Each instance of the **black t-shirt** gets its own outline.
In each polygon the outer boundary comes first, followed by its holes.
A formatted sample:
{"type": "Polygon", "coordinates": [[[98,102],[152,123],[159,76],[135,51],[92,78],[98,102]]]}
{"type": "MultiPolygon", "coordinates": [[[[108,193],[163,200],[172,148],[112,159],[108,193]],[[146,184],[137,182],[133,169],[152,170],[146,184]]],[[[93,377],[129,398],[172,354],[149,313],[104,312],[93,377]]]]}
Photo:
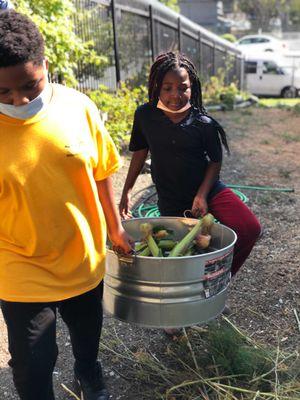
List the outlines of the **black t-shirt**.
{"type": "MultiPolygon", "coordinates": [[[[184,210],[191,209],[193,200],[204,178],[206,169],[209,161],[218,162],[222,161],[222,147],[218,130],[219,124],[208,116],[201,114],[198,109],[192,108],[187,116],[178,124],[173,123],[163,112],[154,105],[147,103],[136,109],[129,148],[130,152],[149,148],[151,155],[151,174],[157,190],[159,208],[162,215],[182,215],[184,210]]],[[[209,195],[211,197],[224,188],[224,184],[217,180],[209,195]]]]}

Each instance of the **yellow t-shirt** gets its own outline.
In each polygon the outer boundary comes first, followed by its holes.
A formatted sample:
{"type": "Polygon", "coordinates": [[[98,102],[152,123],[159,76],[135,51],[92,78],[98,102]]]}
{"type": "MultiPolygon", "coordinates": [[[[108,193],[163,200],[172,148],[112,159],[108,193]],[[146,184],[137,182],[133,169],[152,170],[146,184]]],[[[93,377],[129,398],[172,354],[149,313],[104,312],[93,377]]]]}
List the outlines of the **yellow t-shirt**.
{"type": "Polygon", "coordinates": [[[53,85],[53,95],[48,108],[25,122],[0,114],[0,299],[21,302],[41,302],[56,301],[76,296],[96,287],[103,277],[105,266],[106,225],[103,212],[98,197],[96,181],[105,179],[119,168],[119,156],[113,143],[102,123],[96,106],[88,97],[74,90],[58,85],[53,85]]]}

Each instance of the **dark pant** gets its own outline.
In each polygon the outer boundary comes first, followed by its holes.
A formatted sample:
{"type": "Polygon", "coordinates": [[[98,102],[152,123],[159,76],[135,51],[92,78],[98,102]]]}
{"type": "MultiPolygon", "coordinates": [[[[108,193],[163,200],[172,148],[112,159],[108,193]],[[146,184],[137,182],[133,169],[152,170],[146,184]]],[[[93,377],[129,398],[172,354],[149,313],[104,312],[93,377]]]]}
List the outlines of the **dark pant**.
{"type": "Polygon", "coordinates": [[[52,375],[58,353],[56,341],[56,310],[58,309],[69,330],[75,362],[75,367],[78,372],[83,374],[94,368],[97,358],[103,318],[102,307],[103,281],[96,288],[79,296],[58,302],[38,303],[26,303],[2,301],[1,306],[4,318],[7,325],[9,349],[11,356],[9,364],[12,368],[14,382],[21,400],[54,400],[52,381],[52,375]]]}
{"type": "Polygon", "coordinates": [[[252,212],[239,198],[232,190],[226,188],[215,195],[208,203],[209,212],[213,214],[215,218],[225,225],[234,230],[237,235],[237,241],[235,245],[232,266],[232,275],[235,275],[243,264],[250,253],[261,232],[261,227],[259,222],[252,212]]]}
{"type": "MultiPolygon", "coordinates": [[[[241,267],[250,253],[261,233],[261,227],[259,222],[252,212],[231,189],[225,188],[219,192],[213,197],[208,200],[208,211],[221,223],[234,230],[237,235],[237,240],[235,244],[231,271],[234,276],[241,267]]],[[[182,216],[185,214],[185,210],[172,211],[164,210],[160,210],[162,215],[167,216],[182,216]]],[[[190,209],[192,205],[188,208],[190,209]]]]}

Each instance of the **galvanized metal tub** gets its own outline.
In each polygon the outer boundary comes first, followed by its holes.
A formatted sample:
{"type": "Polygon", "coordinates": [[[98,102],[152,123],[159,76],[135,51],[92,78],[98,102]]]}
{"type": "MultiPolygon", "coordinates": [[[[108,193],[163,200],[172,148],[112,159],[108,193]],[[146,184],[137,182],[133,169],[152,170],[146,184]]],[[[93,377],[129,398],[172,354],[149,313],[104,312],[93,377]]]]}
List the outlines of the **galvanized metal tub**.
{"type": "MultiPolygon", "coordinates": [[[[106,311],[118,319],[145,327],[165,328],[170,327],[184,327],[204,323],[214,318],[221,313],[225,306],[228,287],[231,277],[231,268],[233,249],[236,239],[236,234],[226,226],[219,224],[214,224],[212,230],[211,252],[192,256],[174,258],[169,257],[164,258],[133,256],[119,257],[112,250],[108,250],[104,290],[104,306],[106,311]]],[[[158,218],[137,218],[123,221],[124,228],[137,242],[142,237],[139,229],[140,223],[149,222],[154,226],[163,225],[173,230],[175,239],[181,239],[198,220],[191,218],[162,217],[158,218]]]]}

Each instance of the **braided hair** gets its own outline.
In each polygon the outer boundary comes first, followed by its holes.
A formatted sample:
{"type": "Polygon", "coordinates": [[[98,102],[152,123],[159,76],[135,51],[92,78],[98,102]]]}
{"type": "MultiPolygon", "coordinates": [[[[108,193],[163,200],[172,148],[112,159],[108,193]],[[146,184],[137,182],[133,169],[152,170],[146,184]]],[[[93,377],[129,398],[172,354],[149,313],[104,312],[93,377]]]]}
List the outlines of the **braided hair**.
{"type": "MultiPolygon", "coordinates": [[[[151,66],[148,87],[149,104],[154,104],[158,102],[163,80],[167,72],[181,68],[184,68],[188,73],[191,84],[191,97],[190,101],[191,105],[199,110],[202,115],[208,115],[202,103],[202,94],[201,83],[195,66],[184,54],[175,52],[167,52],[159,55],[151,66]]],[[[230,154],[225,131],[211,116],[210,118],[217,124],[217,128],[222,142],[228,154],[230,154]]]]}

